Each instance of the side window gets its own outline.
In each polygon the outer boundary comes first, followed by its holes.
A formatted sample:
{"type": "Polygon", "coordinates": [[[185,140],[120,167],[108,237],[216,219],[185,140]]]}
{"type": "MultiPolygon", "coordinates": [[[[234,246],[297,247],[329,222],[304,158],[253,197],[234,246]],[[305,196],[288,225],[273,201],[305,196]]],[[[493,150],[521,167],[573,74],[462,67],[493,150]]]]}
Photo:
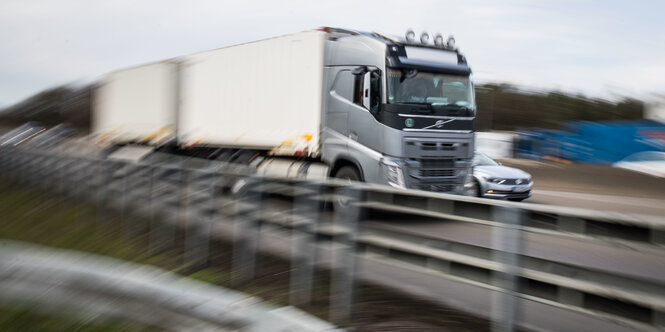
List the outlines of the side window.
{"type": "Polygon", "coordinates": [[[349,101],[353,101],[354,97],[354,85],[355,75],[352,74],[350,70],[342,70],[337,73],[337,76],[334,82],[332,90],[338,95],[349,101]]]}

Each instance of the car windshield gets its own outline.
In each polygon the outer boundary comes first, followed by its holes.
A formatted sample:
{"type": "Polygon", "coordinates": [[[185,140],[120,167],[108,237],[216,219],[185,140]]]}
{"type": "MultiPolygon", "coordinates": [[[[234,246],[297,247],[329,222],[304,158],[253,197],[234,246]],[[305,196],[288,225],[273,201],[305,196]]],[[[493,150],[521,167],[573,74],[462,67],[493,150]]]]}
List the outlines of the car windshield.
{"type": "Polygon", "coordinates": [[[434,106],[453,106],[469,108],[475,108],[473,89],[472,84],[468,76],[460,76],[428,72],[420,71],[413,69],[388,69],[388,103],[395,104],[428,104],[434,106]]]}
{"type": "Polygon", "coordinates": [[[474,153],[473,164],[475,166],[499,166],[499,164],[495,161],[483,153],[477,152],[474,153]]]}

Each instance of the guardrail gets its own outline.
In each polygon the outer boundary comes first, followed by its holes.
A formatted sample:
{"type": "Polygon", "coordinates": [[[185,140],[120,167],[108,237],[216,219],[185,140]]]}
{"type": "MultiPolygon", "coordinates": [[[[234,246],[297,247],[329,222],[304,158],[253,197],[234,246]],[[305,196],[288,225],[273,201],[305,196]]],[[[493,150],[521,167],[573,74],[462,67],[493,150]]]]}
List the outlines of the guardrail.
{"type": "Polygon", "coordinates": [[[293,307],[275,307],[266,305],[258,298],[224,288],[185,278],[161,269],[79,252],[38,246],[14,241],[1,240],[0,245],[0,281],[1,301],[9,304],[24,303],[69,315],[73,313],[80,317],[122,317],[166,330],[229,331],[330,331],[341,331],[329,323],[309,315],[293,307]]]}
{"type": "Polygon", "coordinates": [[[174,243],[174,232],[164,229],[164,223],[188,228],[185,241],[186,260],[192,264],[200,264],[208,258],[210,237],[218,235],[213,228],[230,222],[236,228],[228,228],[235,248],[233,260],[239,282],[253,278],[257,251],[266,245],[262,236],[268,228],[289,230],[283,237],[292,244],[285,254],[292,258],[292,304],[304,304],[311,298],[312,276],[320,243],[331,240],[340,247],[332,262],[333,271],[332,290],[337,296],[333,299],[331,319],[338,322],[349,320],[354,276],[358,261],[377,258],[408,265],[415,273],[434,273],[480,287],[503,290],[494,300],[496,312],[486,314],[501,326],[512,326],[518,318],[514,298],[523,298],[640,329],[665,329],[665,281],[625,271],[609,270],[527,255],[522,248],[525,234],[534,234],[572,241],[593,241],[628,250],[662,256],[665,242],[665,223],[662,218],[547,206],[496,201],[359,184],[350,185],[332,181],[314,182],[296,178],[271,178],[258,175],[250,168],[218,162],[174,158],[153,153],[141,162],[105,159],[103,155],[80,155],[6,148],[0,151],[0,170],[23,184],[41,186],[67,197],[88,199],[119,212],[129,229],[133,215],[151,219],[150,245],[156,249],[174,243]],[[492,243],[472,244],[425,235],[406,234],[400,231],[358,223],[358,209],[423,216],[490,227],[493,233],[492,243]],[[343,195],[355,202],[346,209],[332,214],[321,208],[323,204],[343,195]]]}

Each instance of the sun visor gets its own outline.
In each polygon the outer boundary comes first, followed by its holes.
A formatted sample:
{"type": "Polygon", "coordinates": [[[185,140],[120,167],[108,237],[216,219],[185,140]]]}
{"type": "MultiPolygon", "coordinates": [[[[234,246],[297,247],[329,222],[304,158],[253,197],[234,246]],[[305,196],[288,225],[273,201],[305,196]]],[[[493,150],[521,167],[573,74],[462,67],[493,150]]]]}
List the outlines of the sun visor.
{"type": "Polygon", "coordinates": [[[452,51],[422,47],[410,46],[406,46],[388,53],[387,58],[387,66],[394,68],[404,68],[424,70],[435,72],[457,75],[471,75],[471,69],[467,64],[463,56],[456,52],[452,51]]]}

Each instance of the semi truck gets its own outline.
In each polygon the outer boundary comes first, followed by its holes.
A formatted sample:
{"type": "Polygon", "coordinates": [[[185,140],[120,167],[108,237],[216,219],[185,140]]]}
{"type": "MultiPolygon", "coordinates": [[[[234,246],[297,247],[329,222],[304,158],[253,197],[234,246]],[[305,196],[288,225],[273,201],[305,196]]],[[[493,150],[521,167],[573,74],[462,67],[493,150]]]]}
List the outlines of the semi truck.
{"type": "Polygon", "coordinates": [[[471,70],[451,36],[445,41],[439,33],[429,42],[429,34],[423,32],[418,41],[411,30],[403,38],[376,33],[327,27],[199,53],[117,71],[103,77],[95,88],[93,110],[93,130],[99,140],[112,144],[141,144],[174,153],[247,164],[264,173],[283,176],[328,177],[444,193],[462,194],[469,181],[473,154],[476,111],[471,70]]]}

